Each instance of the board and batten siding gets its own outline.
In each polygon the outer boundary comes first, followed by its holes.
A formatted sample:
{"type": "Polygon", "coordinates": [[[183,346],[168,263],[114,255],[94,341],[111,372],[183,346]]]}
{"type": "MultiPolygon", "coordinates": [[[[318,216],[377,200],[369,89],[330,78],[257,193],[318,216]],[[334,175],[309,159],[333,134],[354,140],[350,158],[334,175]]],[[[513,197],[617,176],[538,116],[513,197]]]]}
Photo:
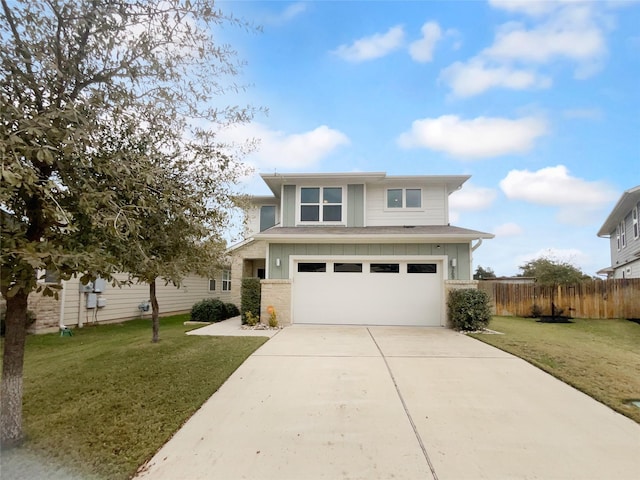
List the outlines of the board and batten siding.
{"type": "Polygon", "coordinates": [[[469,280],[471,258],[470,253],[470,244],[466,243],[454,244],[442,244],[413,243],[409,244],[269,244],[269,279],[290,279],[289,264],[289,256],[294,255],[319,255],[326,256],[328,261],[340,256],[386,256],[431,255],[447,255],[449,259],[449,273],[448,278],[454,280],[469,280]],[[458,265],[454,269],[450,264],[454,257],[458,265]],[[276,260],[280,258],[280,266],[276,265],[276,260]]]}
{"type": "Polygon", "coordinates": [[[290,227],[295,226],[296,210],[296,185],[284,185],[282,193],[282,226],[286,227],[290,227]]]}
{"type": "Polygon", "coordinates": [[[349,184],[347,187],[347,227],[364,227],[364,184],[349,184]]]}
{"type": "Polygon", "coordinates": [[[448,193],[445,185],[419,185],[403,183],[396,184],[368,185],[366,193],[366,226],[392,226],[415,225],[447,225],[448,193]],[[406,210],[398,208],[392,209],[386,209],[386,191],[393,188],[422,188],[422,209],[406,210]]]}
{"type": "MultiPolygon", "coordinates": [[[[104,297],[107,303],[105,307],[97,309],[86,309],[86,295],[79,292],[80,283],[78,277],[65,282],[64,291],[64,313],[63,323],[68,326],[76,326],[79,320],[84,324],[94,322],[95,318],[100,322],[110,322],[131,319],[140,317],[139,304],[149,299],[149,287],[147,283],[135,284],[129,286],[113,287],[109,282],[104,291],[98,295],[104,297]]],[[[156,281],[157,295],[161,315],[189,311],[194,303],[206,298],[218,298],[223,301],[227,302],[232,292],[222,292],[221,275],[216,275],[216,291],[209,291],[209,279],[196,276],[188,276],[179,289],[170,284],[166,285],[162,279],[156,281]]],[[[126,280],[127,275],[116,275],[120,281],[126,280]]],[[[143,316],[150,318],[150,311],[143,316]]]]}

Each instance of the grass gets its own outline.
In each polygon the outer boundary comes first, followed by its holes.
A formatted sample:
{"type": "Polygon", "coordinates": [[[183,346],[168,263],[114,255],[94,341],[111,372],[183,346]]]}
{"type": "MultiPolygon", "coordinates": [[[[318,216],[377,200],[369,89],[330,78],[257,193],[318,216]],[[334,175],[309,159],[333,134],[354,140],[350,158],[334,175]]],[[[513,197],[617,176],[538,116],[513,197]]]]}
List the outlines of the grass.
{"type": "Polygon", "coordinates": [[[489,325],[490,329],[503,333],[503,335],[471,334],[473,337],[520,357],[635,421],[640,423],[640,408],[630,405],[628,401],[640,399],[640,324],[624,320],[602,319],[575,319],[570,323],[539,323],[533,319],[514,317],[493,317],[489,325]]]}
{"type": "Polygon", "coordinates": [[[30,336],[27,341],[24,378],[24,423],[27,439],[19,452],[2,452],[10,456],[19,454],[48,464],[45,469],[50,472],[61,466],[83,478],[125,479],[131,477],[139,466],[149,459],[174,433],[266,339],[262,337],[220,337],[188,336],[183,333],[192,328],[183,325],[188,315],[162,318],[159,344],[151,344],[151,328],[149,320],[134,320],[122,324],[87,327],[74,331],[74,337],[61,337],[57,334],[30,336]]]}

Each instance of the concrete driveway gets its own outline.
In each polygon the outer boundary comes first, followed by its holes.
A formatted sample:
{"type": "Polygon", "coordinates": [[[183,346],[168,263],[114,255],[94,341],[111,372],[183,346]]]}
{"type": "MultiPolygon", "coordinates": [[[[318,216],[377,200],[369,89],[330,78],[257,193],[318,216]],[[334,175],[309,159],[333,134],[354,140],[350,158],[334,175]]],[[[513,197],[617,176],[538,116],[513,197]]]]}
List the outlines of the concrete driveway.
{"type": "Polygon", "coordinates": [[[640,471],[640,426],[523,361],[466,336],[443,328],[294,326],[282,330],[253,354],[138,474],[139,479],[301,480],[374,479],[492,479],[638,479],[640,471]]]}

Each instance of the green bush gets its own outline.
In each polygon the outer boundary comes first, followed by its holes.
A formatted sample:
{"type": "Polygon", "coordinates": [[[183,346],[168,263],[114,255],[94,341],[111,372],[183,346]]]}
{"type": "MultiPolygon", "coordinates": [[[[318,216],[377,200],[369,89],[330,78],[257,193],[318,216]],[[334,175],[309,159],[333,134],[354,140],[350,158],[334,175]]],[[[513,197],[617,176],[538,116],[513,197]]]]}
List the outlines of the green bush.
{"type": "Polygon", "coordinates": [[[245,324],[247,320],[246,315],[247,312],[251,312],[252,315],[259,318],[260,314],[261,288],[260,279],[256,278],[242,278],[241,295],[241,303],[242,323],[245,324]]]}
{"type": "Polygon", "coordinates": [[[226,303],[225,305],[227,318],[231,318],[240,315],[240,311],[238,307],[234,304],[232,303],[226,303]]]}
{"type": "Polygon", "coordinates": [[[486,292],[475,289],[462,289],[458,290],[452,290],[449,295],[448,303],[449,311],[449,319],[453,328],[459,331],[475,331],[484,329],[488,324],[491,317],[490,304],[489,297],[486,292]]]}
{"type": "Polygon", "coordinates": [[[191,311],[191,321],[208,322],[219,322],[228,318],[225,303],[218,299],[205,299],[193,305],[191,311]]]}

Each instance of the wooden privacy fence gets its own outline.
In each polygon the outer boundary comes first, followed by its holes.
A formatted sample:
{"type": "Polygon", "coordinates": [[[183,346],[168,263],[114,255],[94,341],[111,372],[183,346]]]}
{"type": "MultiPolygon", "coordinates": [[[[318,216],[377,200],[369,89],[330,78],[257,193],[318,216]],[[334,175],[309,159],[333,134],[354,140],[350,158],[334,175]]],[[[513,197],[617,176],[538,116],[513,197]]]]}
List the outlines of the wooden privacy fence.
{"type": "Polygon", "coordinates": [[[563,314],[576,318],[617,318],[640,319],[640,278],[636,279],[619,279],[586,281],[576,284],[553,287],[533,284],[507,284],[494,281],[480,281],[478,288],[488,293],[492,301],[493,308],[495,315],[514,316],[531,316],[534,304],[541,309],[543,315],[550,315],[552,300],[556,307],[564,310],[563,314]]]}

